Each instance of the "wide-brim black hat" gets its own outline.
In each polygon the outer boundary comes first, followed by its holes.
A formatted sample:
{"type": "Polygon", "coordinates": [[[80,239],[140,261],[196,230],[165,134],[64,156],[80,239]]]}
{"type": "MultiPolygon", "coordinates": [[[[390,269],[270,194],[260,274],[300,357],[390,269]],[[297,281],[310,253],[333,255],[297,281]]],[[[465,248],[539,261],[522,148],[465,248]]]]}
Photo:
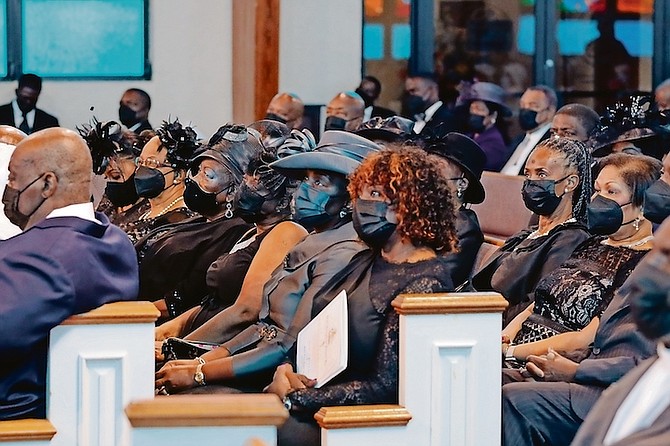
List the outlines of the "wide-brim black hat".
{"type": "Polygon", "coordinates": [[[365,138],[346,131],[332,130],[325,132],[315,150],[310,152],[294,154],[278,160],[270,164],[272,168],[287,176],[294,177],[303,177],[306,170],[316,170],[339,173],[346,176],[352,173],[368,155],[381,150],[380,146],[365,138]]]}
{"type": "Polygon", "coordinates": [[[485,191],[480,179],[487,160],[486,154],[476,142],[470,138],[462,134],[455,132],[450,132],[439,140],[431,143],[425,148],[427,152],[435,154],[456,163],[464,172],[469,182],[468,188],[464,191],[463,201],[468,203],[477,204],[483,202],[485,198],[485,191]]]}
{"type": "Polygon", "coordinates": [[[406,140],[413,135],[413,131],[414,121],[398,116],[394,116],[387,118],[375,117],[361,124],[353,133],[364,137],[370,140],[379,140],[389,142],[398,142],[406,140]]]}

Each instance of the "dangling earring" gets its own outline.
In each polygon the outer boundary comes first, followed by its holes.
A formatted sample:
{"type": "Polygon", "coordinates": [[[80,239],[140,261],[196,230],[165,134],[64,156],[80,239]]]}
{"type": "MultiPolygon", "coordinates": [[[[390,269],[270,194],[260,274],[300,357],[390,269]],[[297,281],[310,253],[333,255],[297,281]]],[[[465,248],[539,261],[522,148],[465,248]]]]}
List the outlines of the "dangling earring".
{"type": "Polygon", "coordinates": [[[232,201],[234,200],[233,195],[229,193],[229,194],[226,195],[226,200],[224,217],[228,219],[232,218],[234,216],[233,211],[232,201]]]}
{"type": "Polygon", "coordinates": [[[636,231],[640,230],[639,229],[640,223],[641,220],[639,216],[634,220],[633,225],[636,231]]]}
{"type": "Polygon", "coordinates": [[[460,200],[463,197],[464,193],[464,192],[461,188],[457,189],[457,196],[460,200]]]}

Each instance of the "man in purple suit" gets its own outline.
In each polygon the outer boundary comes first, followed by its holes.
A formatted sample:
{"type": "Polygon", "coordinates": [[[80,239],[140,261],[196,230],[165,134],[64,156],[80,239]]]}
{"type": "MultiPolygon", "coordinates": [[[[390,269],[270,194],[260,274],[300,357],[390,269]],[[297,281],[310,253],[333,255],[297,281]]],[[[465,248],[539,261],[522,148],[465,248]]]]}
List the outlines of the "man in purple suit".
{"type": "Polygon", "coordinates": [[[0,368],[0,419],[44,417],[48,338],[51,329],[73,314],[85,312],[110,301],[135,299],[138,291],[138,274],[135,252],[127,236],[102,214],[94,212],[90,197],[92,163],[87,144],[75,132],[61,128],[52,128],[34,133],[17,145],[9,163],[9,179],[2,197],[5,215],[25,232],[0,242],[0,353],[3,362],[0,368]]]}

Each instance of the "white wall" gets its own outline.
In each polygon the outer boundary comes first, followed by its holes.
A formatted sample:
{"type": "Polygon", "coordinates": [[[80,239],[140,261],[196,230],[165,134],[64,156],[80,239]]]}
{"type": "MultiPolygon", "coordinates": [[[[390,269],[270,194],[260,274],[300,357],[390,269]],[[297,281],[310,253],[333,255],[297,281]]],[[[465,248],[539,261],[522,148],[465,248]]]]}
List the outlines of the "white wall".
{"type": "MultiPolygon", "coordinates": [[[[169,115],[178,117],[182,122],[193,122],[201,133],[208,136],[232,117],[232,101],[231,97],[232,71],[231,0],[151,0],[149,6],[150,22],[149,49],[153,71],[152,80],[120,81],[44,81],[38,107],[58,117],[61,125],[70,128],[88,121],[93,113],[99,119],[118,119],[118,102],[124,90],[131,87],[137,87],[146,90],[152,98],[151,123],[156,127],[169,115]],[[94,113],[89,111],[91,105],[95,107],[94,113]]],[[[0,103],[9,102],[14,96],[15,82],[0,83],[0,103]]]]}
{"type": "Polygon", "coordinates": [[[361,76],[363,0],[282,0],[281,4],[279,87],[279,91],[288,91],[296,93],[308,104],[325,104],[341,90],[354,90],[360,82],[361,76]]]}
{"type": "MultiPolygon", "coordinates": [[[[202,136],[209,136],[221,125],[232,120],[232,47],[231,22],[232,0],[150,0],[150,59],[153,69],[152,79],[147,81],[45,81],[38,106],[58,117],[62,126],[71,128],[88,121],[93,114],[100,120],[118,119],[118,102],[124,90],[131,87],[142,88],[150,94],[153,103],[149,119],[155,127],[170,115],[184,122],[192,122],[202,136]],[[95,107],[94,113],[89,111],[91,105],[95,107]]],[[[307,103],[327,103],[338,91],[355,88],[359,83],[361,70],[362,0],[281,0],[279,90],[296,92],[307,103]]],[[[0,103],[8,102],[14,98],[15,81],[0,83],[0,103]]]]}

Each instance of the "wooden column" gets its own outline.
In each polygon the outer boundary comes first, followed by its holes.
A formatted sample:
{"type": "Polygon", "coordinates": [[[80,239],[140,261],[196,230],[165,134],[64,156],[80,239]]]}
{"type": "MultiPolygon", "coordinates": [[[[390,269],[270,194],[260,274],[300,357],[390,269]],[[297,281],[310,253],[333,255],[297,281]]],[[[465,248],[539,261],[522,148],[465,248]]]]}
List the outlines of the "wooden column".
{"type": "Polygon", "coordinates": [[[235,122],[248,123],[262,118],[269,102],[278,89],[280,0],[233,0],[233,118],[235,122]]]}

